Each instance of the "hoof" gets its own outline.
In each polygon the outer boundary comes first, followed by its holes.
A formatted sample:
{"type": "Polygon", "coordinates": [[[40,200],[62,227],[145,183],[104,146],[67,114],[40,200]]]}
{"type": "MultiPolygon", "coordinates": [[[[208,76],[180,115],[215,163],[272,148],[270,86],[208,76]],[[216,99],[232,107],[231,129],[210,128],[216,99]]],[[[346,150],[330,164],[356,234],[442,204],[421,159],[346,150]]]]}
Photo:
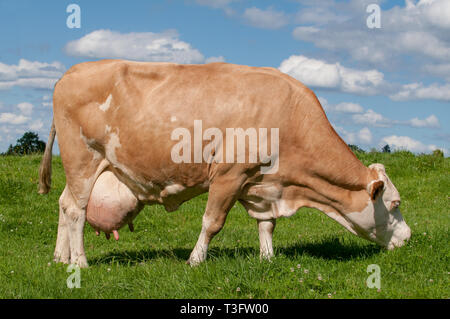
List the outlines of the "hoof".
{"type": "Polygon", "coordinates": [[[56,264],[57,263],[69,264],[69,257],[65,257],[55,254],[53,260],[56,264]]]}
{"type": "Polygon", "coordinates": [[[186,262],[186,264],[192,266],[190,267],[195,267],[201,264],[204,261],[197,260],[199,259],[189,258],[186,262]]]}
{"type": "Polygon", "coordinates": [[[79,257],[78,260],[70,263],[75,264],[80,268],[88,268],[89,266],[87,262],[86,257],[82,256],[84,257],[79,257]]]}

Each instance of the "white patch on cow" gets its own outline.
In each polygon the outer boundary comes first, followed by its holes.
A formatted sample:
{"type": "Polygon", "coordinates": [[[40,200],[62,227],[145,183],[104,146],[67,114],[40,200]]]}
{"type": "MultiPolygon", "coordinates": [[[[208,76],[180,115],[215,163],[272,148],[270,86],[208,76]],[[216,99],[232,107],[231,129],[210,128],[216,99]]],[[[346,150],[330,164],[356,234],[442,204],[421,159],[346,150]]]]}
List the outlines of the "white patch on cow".
{"type": "Polygon", "coordinates": [[[93,159],[96,160],[101,158],[101,154],[93,148],[92,147],[92,146],[95,141],[94,139],[89,139],[83,134],[82,127],[80,127],[80,136],[84,143],[85,143],[88,150],[90,152],[93,154],[93,159]]]}
{"type": "Polygon", "coordinates": [[[135,195],[140,201],[144,201],[148,198],[144,195],[141,192],[145,194],[148,189],[154,188],[153,183],[144,181],[142,180],[127,167],[124,163],[120,163],[117,158],[116,150],[122,146],[120,142],[119,135],[119,129],[113,129],[108,126],[104,127],[109,133],[108,135],[109,139],[105,146],[105,156],[109,163],[111,163],[113,167],[119,169],[130,180],[134,181],[133,185],[134,189],[139,189],[135,195]],[[145,184],[145,186],[142,185],[145,184]]]}
{"type": "Polygon", "coordinates": [[[105,134],[109,134],[111,131],[111,126],[107,125],[105,127],[105,134]]]}
{"type": "Polygon", "coordinates": [[[106,112],[109,108],[111,105],[112,95],[110,94],[105,102],[99,106],[100,110],[103,110],[101,111],[106,112]]]}
{"type": "Polygon", "coordinates": [[[269,259],[274,256],[273,250],[272,241],[274,225],[274,220],[271,220],[267,221],[258,221],[258,225],[260,245],[260,257],[262,258],[269,259]]]}
{"type": "Polygon", "coordinates": [[[191,253],[189,260],[190,265],[193,266],[197,265],[202,262],[206,259],[208,247],[206,230],[210,227],[211,222],[206,215],[204,215],[202,221],[202,229],[196,244],[192,252],[191,253]]]}
{"type": "Polygon", "coordinates": [[[118,134],[114,132],[110,132],[109,136],[109,140],[105,146],[105,153],[108,160],[112,163],[117,165],[118,163],[115,151],[116,149],[121,147],[121,145],[118,134]]]}
{"type": "Polygon", "coordinates": [[[282,217],[289,217],[295,214],[297,210],[295,207],[291,207],[287,201],[281,198],[272,204],[272,208],[273,214],[275,218],[282,217]]]}
{"type": "Polygon", "coordinates": [[[297,208],[292,206],[292,203],[284,199],[279,199],[275,201],[268,200],[256,201],[249,199],[245,199],[246,202],[252,206],[247,208],[247,211],[250,216],[260,221],[275,219],[281,217],[289,217],[293,215],[297,212],[297,208]]]}
{"type": "Polygon", "coordinates": [[[381,196],[374,204],[371,200],[368,201],[368,205],[360,212],[353,212],[345,214],[345,219],[351,224],[353,229],[361,236],[389,249],[402,246],[405,240],[410,239],[411,232],[409,227],[403,219],[399,209],[390,212],[386,207],[381,196]]]}
{"type": "Polygon", "coordinates": [[[282,198],[282,186],[275,184],[257,184],[250,187],[244,199],[249,205],[247,210],[250,216],[258,220],[267,220],[280,217],[289,217],[295,214],[297,210],[297,206],[296,203],[282,198]]]}
{"type": "Polygon", "coordinates": [[[167,196],[168,195],[174,195],[179,193],[185,189],[185,187],[180,184],[172,184],[167,186],[166,186],[162,192],[161,193],[167,196]]]}
{"type": "Polygon", "coordinates": [[[274,213],[272,209],[271,210],[260,212],[262,211],[255,211],[251,209],[248,209],[247,211],[250,217],[254,218],[259,221],[261,221],[270,220],[275,218],[274,213]]]}
{"type": "Polygon", "coordinates": [[[177,117],[175,116],[171,116],[170,121],[173,122],[177,121],[177,117]]]}

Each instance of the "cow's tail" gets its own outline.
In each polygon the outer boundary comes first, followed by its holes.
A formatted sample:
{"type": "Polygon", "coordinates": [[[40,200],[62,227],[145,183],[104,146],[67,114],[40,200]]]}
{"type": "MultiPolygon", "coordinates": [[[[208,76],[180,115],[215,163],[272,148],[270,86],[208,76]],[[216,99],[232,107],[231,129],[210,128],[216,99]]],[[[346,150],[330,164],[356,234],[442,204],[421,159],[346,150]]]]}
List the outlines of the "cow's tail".
{"type": "Polygon", "coordinates": [[[54,141],[56,134],[55,126],[54,124],[54,120],[52,120],[52,124],[47,144],[46,145],[45,150],[40,167],[39,172],[39,194],[45,194],[49,192],[51,185],[52,163],[52,150],[54,141]]]}

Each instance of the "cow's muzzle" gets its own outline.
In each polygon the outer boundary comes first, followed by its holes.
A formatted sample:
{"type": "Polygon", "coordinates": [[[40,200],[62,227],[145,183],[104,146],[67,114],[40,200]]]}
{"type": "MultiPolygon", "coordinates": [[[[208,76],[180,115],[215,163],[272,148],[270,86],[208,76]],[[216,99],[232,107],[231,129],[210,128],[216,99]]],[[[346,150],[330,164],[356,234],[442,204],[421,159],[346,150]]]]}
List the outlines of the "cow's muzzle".
{"type": "Polygon", "coordinates": [[[400,247],[406,244],[409,240],[411,236],[411,230],[409,226],[405,223],[404,224],[397,228],[394,232],[387,246],[385,247],[389,250],[391,250],[397,247],[400,247]]]}

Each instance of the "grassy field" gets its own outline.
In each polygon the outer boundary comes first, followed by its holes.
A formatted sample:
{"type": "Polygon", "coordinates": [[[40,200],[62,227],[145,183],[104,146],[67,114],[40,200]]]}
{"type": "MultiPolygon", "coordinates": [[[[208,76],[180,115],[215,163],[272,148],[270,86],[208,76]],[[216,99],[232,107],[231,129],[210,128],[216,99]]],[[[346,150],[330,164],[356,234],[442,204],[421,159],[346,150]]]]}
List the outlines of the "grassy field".
{"type": "Polygon", "coordinates": [[[239,203],[231,210],[224,228],[212,241],[207,261],[198,267],[192,268],[185,263],[198,237],[207,194],[198,197],[182,205],[178,211],[169,214],[160,206],[146,207],[135,220],[135,233],[125,228],[120,231],[120,241],[106,240],[104,236],[96,237],[89,224],[85,229],[85,249],[90,267],[81,271],[81,289],[67,289],[67,265],[53,263],[52,258],[56,237],[58,217],[58,199],[66,183],[60,157],[53,157],[53,188],[48,195],[37,195],[37,181],[40,156],[13,157],[7,156],[0,157],[0,298],[450,298],[449,286],[450,159],[430,156],[415,156],[404,151],[392,154],[378,153],[358,155],[365,165],[379,161],[385,165],[388,174],[402,196],[402,213],[412,230],[412,237],[408,245],[392,251],[387,251],[353,235],[322,213],[311,209],[301,209],[295,216],[278,220],[274,236],[275,258],[270,262],[260,262],[256,221],[250,218],[239,203]],[[367,268],[372,263],[381,267],[381,290],[366,287],[367,268]]]}

